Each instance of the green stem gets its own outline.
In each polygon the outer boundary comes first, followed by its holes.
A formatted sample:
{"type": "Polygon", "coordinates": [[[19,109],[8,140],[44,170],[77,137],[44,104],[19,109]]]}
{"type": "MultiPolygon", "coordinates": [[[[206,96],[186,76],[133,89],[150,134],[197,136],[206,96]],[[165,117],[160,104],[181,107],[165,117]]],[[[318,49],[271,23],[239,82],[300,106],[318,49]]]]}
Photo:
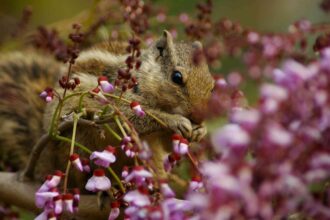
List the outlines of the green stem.
{"type": "MultiPolygon", "coordinates": [[[[73,118],[73,129],[71,143],[69,156],[73,154],[74,152],[74,146],[76,135],[77,124],[80,116],[80,114],[78,114],[74,113],[73,118]]],[[[68,161],[65,173],[66,174],[64,180],[64,193],[68,192],[67,191],[67,189],[69,174],[71,166],[71,162],[69,159],[68,161]]]]}
{"type": "Polygon", "coordinates": [[[81,92],[77,93],[71,94],[67,96],[61,100],[59,102],[57,106],[53,115],[51,123],[49,132],[49,136],[54,136],[54,128],[57,120],[55,119],[59,119],[58,117],[60,117],[61,113],[62,107],[65,101],[72,97],[79,95],[81,95],[81,92]],[[58,114],[59,116],[57,117],[58,114]]]}
{"type": "Polygon", "coordinates": [[[108,124],[104,124],[104,128],[105,127],[108,132],[109,130],[109,134],[110,133],[119,141],[123,140],[122,139],[108,124]]]}
{"type": "Polygon", "coordinates": [[[120,180],[120,179],[117,174],[113,171],[111,167],[108,167],[108,170],[112,176],[113,176],[117,183],[118,183],[119,187],[123,193],[125,193],[125,189],[120,180]]]}
{"type": "MultiPolygon", "coordinates": [[[[62,136],[58,135],[57,134],[54,138],[59,141],[60,141],[64,142],[69,143],[71,144],[72,140],[69,138],[62,136]]],[[[90,150],[85,146],[77,142],[74,142],[74,145],[78,147],[85,152],[89,154],[90,154],[93,152],[90,150]]]]}
{"type": "Polygon", "coordinates": [[[79,101],[79,106],[78,104],[79,108],[78,106],[79,112],[82,112],[82,108],[83,106],[82,105],[83,99],[87,94],[88,96],[89,92],[85,92],[80,96],[79,101]]]}
{"type": "MultiPolygon", "coordinates": [[[[168,127],[167,124],[160,119],[156,116],[148,111],[145,111],[147,115],[148,115],[154,119],[160,124],[164,127],[166,128],[168,127]]],[[[106,96],[117,99],[117,100],[121,100],[129,104],[132,102],[127,99],[123,98],[122,97],[110,94],[103,94],[106,96]]]]}
{"type": "Polygon", "coordinates": [[[120,120],[119,119],[117,114],[116,116],[114,116],[115,121],[117,125],[121,131],[124,137],[128,136],[127,135],[124,129],[121,124],[120,120]]]}

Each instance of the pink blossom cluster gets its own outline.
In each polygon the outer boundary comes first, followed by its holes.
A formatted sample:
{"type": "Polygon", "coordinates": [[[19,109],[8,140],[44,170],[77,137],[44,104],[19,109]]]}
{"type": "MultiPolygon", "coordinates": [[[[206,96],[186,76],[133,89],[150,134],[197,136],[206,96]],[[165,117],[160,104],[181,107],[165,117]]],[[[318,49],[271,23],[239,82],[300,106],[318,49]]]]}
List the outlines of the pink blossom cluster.
{"type": "Polygon", "coordinates": [[[284,61],[282,68],[274,69],[268,82],[264,82],[260,87],[258,104],[253,108],[233,108],[230,114],[230,122],[217,130],[212,136],[212,144],[214,152],[218,155],[217,159],[203,162],[201,167],[205,188],[204,192],[192,192],[187,195],[187,199],[192,203],[198,217],[197,219],[243,219],[247,218],[276,219],[286,218],[291,215],[298,214],[316,219],[330,219],[329,188],[324,185],[330,179],[330,92],[330,48],[323,50],[317,60],[307,63],[301,63],[291,59],[284,61]]]}

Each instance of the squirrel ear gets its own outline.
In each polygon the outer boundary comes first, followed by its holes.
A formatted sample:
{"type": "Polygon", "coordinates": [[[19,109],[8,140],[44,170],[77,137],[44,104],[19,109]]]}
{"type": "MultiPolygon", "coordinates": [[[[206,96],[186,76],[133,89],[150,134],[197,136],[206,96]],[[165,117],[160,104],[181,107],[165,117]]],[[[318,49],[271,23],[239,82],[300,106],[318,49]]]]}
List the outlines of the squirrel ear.
{"type": "Polygon", "coordinates": [[[164,52],[165,50],[168,55],[173,61],[176,60],[175,57],[175,51],[174,47],[173,38],[171,34],[166,30],[163,31],[163,36],[157,41],[156,46],[156,47],[159,51],[161,57],[165,56],[164,55],[164,52]]]}
{"type": "Polygon", "coordinates": [[[201,42],[199,41],[195,41],[192,43],[192,47],[195,49],[199,49],[199,50],[203,49],[203,46],[201,42]]]}

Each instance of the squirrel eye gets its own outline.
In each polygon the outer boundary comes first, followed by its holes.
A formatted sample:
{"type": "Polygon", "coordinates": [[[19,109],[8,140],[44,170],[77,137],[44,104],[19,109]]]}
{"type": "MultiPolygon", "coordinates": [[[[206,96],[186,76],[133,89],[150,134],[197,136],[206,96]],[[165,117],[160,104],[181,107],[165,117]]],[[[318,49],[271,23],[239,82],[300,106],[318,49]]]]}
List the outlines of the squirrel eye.
{"type": "Polygon", "coordinates": [[[179,85],[183,85],[183,80],[182,73],[178,71],[175,71],[173,72],[171,77],[173,82],[179,85]]]}

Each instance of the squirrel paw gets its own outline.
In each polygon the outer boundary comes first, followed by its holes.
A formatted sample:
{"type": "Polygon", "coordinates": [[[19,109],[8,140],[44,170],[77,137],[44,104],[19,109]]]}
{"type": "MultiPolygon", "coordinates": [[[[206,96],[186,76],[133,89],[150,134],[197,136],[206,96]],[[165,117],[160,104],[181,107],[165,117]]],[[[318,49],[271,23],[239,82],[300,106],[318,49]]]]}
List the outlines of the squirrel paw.
{"type": "Polygon", "coordinates": [[[207,131],[207,129],[204,123],[200,124],[193,124],[192,127],[193,128],[191,138],[190,140],[193,142],[198,142],[206,135],[207,131]]]}
{"type": "Polygon", "coordinates": [[[169,121],[168,119],[168,124],[169,128],[175,132],[175,133],[179,134],[188,139],[190,139],[192,132],[193,129],[190,120],[183,116],[179,115],[173,115],[169,121]]]}

